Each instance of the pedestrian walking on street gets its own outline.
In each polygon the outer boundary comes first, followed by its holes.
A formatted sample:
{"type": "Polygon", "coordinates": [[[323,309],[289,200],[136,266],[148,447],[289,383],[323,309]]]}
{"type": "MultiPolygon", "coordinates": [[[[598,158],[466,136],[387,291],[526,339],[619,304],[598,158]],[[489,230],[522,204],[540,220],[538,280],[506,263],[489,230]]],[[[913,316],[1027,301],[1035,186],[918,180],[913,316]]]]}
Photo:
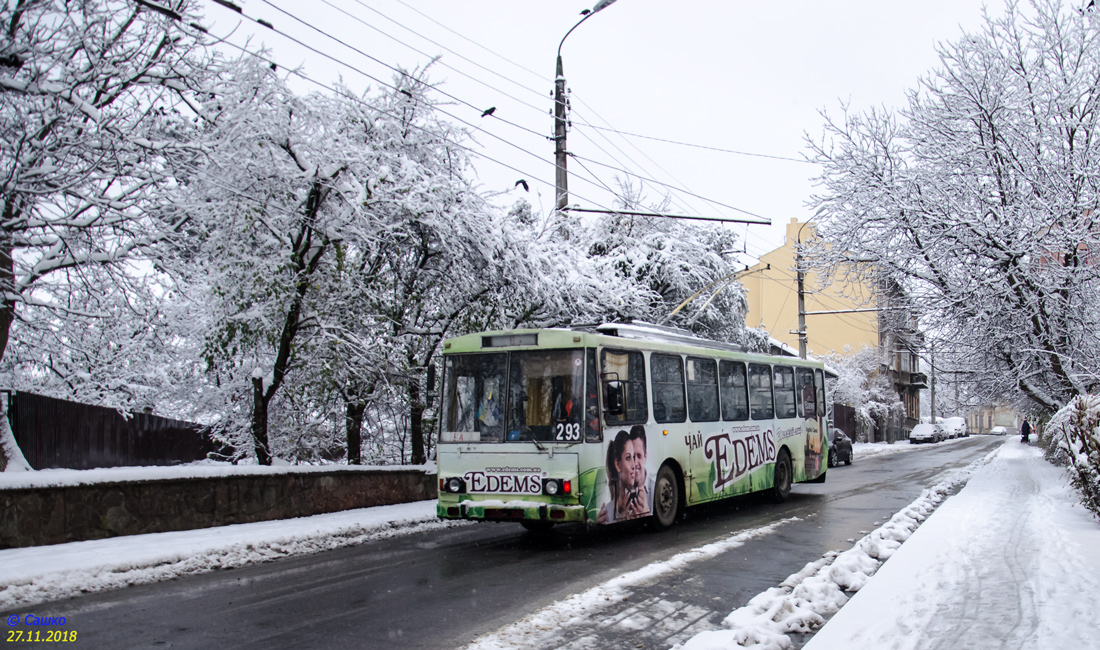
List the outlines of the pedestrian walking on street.
{"type": "Polygon", "coordinates": [[[1025,444],[1029,444],[1029,440],[1031,431],[1031,427],[1028,421],[1024,420],[1021,427],[1021,442],[1025,444]]]}

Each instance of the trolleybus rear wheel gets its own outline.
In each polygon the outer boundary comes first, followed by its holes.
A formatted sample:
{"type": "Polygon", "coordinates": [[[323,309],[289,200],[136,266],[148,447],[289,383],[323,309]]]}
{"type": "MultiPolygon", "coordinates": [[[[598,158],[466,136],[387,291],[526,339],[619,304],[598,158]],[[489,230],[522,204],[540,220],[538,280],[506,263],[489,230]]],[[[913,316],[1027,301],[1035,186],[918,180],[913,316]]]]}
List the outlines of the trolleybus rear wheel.
{"type": "Polygon", "coordinates": [[[791,491],[793,472],[790,454],[786,449],[782,449],[773,467],[773,485],[771,492],[773,499],[778,503],[785,502],[789,496],[791,491]]]}

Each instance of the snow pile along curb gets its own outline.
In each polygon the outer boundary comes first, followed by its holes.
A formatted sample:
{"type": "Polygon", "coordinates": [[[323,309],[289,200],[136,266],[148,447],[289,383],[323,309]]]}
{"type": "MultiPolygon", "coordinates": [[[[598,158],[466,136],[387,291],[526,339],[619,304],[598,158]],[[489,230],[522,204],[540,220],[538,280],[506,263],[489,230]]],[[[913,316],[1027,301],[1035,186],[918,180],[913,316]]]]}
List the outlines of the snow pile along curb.
{"type": "Polygon", "coordinates": [[[831,552],[786,579],[783,583],[756,596],[722,621],[729,629],[702,632],[677,648],[681,650],[725,650],[731,648],[751,648],[755,650],[787,650],[793,646],[788,634],[812,632],[820,627],[849,600],[848,592],[857,592],[951,492],[966,482],[976,469],[990,461],[997,452],[995,451],[962,470],[949,473],[940,483],[922,492],[921,496],[881,526],[863,538],[852,548],[841,553],[831,552]]]}
{"type": "Polygon", "coordinates": [[[418,502],[325,514],[306,518],[224,526],[218,528],[150,534],[38,547],[0,550],[0,609],[10,609],[92,593],[169,580],[185,576],[261,563],[286,557],[304,555],[389,538],[469,523],[438,521],[435,515],[434,502],[418,502]],[[118,557],[115,561],[104,561],[104,557],[118,557]]]}

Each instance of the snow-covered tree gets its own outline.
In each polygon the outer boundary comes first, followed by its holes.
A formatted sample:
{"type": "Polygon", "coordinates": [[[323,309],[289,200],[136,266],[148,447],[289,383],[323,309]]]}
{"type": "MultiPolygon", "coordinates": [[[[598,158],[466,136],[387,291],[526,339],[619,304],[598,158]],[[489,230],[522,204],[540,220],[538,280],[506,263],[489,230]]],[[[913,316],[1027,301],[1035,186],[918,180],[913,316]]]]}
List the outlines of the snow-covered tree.
{"type": "Polygon", "coordinates": [[[362,246],[347,246],[339,279],[357,290],[345,292],[354,308],[339,325],[324,323],[328,332],[353,333],[371,344],[357,348],[371,358],[386,350],[386,359],[380,363],[369,358],[341,379],[346,398],[349,433],[368,406],[378,413],[377,392],[387,386],[401,391],[412,464],[423,463],[427,456],[424,422],[427,405],[426,377],[445,337],[452,335],[499,292],[505,281],[506,260],[514,248],[509,245],[501,216],[475,192],[468,179],[472,175],[464,148],[460,144],[465,136],[461,131],[439,119],[431,104],[429,86],[421,75],[399,75],[395,80],[396,89],[369,105],[354,101],[345,102],[346,110],[355,112],[354,122],[371,125],[370,136],[376,149],[371,161],[383,175],[374,180],[363,205],[365,218],[376,235],[362,246]],[[349,314],[359,322],[346,322],[349,314]]]}
{"type": "Polygon", "coordinates": [[[213,65],[195,31],[185,24],[193,19],[191,0],[176,1],[163,12],[122,0],[11,0],[0,6],[0,232],[0,357],[13,385],[26,379],[65,386],[67,394],[121,407],[140,405],[156,380],[141,363],[118,363],[137,341],[161,333],[152,326],[159,316],[141,274],[151,246],[174,234],[180,225],[148,219],[145,204],[172,182],[165,162],[188,143],[156,137],[164,115],[194,104],[194,94],[213,65]]]}
{"type": "Polygon", "coordinates": [[[843,404],[855,408],[857,431],[850,432],[856,440],[871,443],[874,430],[885,431],[889,423],[905,416],[904,407],[886,372],[881,350],[873,347],[865,347],[854,354],[837,354],[828,356],[828,364],[836,371],[838,376],[830,391],[829,399],[831,403],[843,404]]]}
{"type": "MultiPolygon", "coordinates": [[[[610,214],[597,219],[587,232],[587,263],[607,285],[612,280],[621,287],[614,300],[600,302],[605,319],[634,319],[679,326],[707,337],[757,348],[764,340],[744,327],[744,317],[747,307],[743,287],[735,278],[739,269],[732,254],[738,250],[735,234],[719,225],[697,223],[660,217],[610,214]]],[[[668,200],[647,206],[641,188],[621,180],[617,206],[621,211],[667,212],[668,200]]]]}
{"type": "Polygon", "coordinates": [[[177,201],[160,209],[163,220],[172,221],[178,212],[196,226],[189,241],[180,243],[172,272],[186,288],[185,293],[208,308],[204,354],[214,387],[208,389],[224,416],[218,428],[241,449],[254,446],[259,462],[269,462],[272,453],[299,459],[332,455],[332,430],[342,429],[351,440],[349,459],[355,460],[363,418],[372,418],[391,434],[406,436],[414,464],[426,460],[423,426],[425,375],[441,342],[465,311],[497,287],[503,247],[496,213],[470,188],[461,132],[440,121],[429,100],[430,88],[419,74],[398,74],[393,90],[360,96],[350,93],[296,95],[269,66],[253,60],[211,89],[203,154],[180,169],[177,201]],[[394,395],[405,408],[394,410],[394,395]]]}
{"type": "Polygon", "coordinates": [[[1092,288],[1100,277],[1100,205],[1100,26],[1093,13],[1064,7],[1055,0],[1034,0],[1027,11],[1010,1],[1004,17],[987,17],[983,30],[939,47],[941,65],[908,94],[908,106],[894,114],[876,109],[826,120],[824,137],[809,143],[816,161],[824,167],[814,202],[826,248],[818,250],[814,261],[819,269],[873,281],[880,273],[898,282],[923,312],[927,330],[937,334],[937,351],[954,346],[982,372],[982,380],[1007,400],[1022,394],[1038,408],[1050,413],[1097,382],[1100,365],[1100,294],[1092,288]]]}

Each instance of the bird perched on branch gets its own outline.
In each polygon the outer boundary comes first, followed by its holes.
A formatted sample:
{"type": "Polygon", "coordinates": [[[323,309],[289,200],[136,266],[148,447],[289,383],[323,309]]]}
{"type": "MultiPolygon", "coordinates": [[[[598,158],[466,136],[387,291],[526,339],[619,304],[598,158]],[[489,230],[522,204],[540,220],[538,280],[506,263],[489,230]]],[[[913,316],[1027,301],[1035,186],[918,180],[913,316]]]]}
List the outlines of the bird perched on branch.
{"type": "Polygon", "coordinates": [[[494,106],[487,109],[482,113],[481,117],[492,116],[496,109],[496,107],[494,106]]]}
{"type": "Polygon", "coordinates": [[[515,183],[514,187],[522,185],[523,188],[525,192],[529,191],[529,185],[526,181],[525,179],[520,179],[515,183]]]}

